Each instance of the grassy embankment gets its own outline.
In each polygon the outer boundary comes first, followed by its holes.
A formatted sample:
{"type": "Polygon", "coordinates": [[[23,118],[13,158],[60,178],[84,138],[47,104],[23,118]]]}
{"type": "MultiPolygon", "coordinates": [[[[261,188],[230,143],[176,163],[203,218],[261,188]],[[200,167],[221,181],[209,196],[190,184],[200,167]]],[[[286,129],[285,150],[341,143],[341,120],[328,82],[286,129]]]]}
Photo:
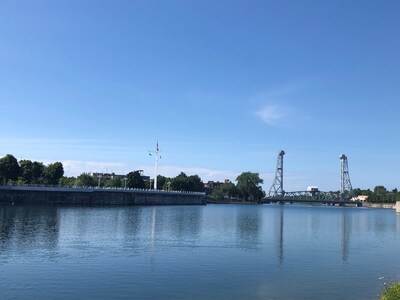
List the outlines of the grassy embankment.
{"type": "Polygon", "coordinates": [[[392,285],[386,288],[379,298],[379,300],[396,300],[400,299],[400,282],[397,283],[392,285]]]}

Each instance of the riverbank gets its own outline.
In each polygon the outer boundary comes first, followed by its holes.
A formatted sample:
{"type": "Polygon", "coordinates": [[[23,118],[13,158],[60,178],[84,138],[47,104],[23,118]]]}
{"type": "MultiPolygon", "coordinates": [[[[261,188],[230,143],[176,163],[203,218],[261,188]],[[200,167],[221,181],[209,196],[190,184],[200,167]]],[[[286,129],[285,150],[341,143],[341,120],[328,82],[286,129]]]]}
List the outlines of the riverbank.
{"type": "MultiPolygon", "coordinates": [[[[209,197],[207,197],[207,204],[243,204],[247,205],[252,204],[252,205],[257,204],[261,204],[256,202],[242,201],[239,199],[229,199],[217,200],[213,198],[209,197]]],[[[377,203],[363,202],[362,205],[363,207],[372,208],[373,208],[394,209],[395,211],[396,207],[396,203],[377,203]]],[[[324,204],[318,203],[306,203],[306,202],[302,204],[313,205],[322,205],[324,204]]],[[[298,203],[301,204],[303,203],[298,203]]]]}
{"type": "Polygon", "coordinates": [[[379,208],[392,209],[396,209],[396,203],[377,203],[363,202],[363,207],[374,208],[379,208]]]}
{"type": "Polygon", "coordinates": [[[387,287],[380,297],[379,300],[393,300],[400,299],[400,282],[387,287]]]}
{"type": "Polygon", "coordinates": [[[214,200],[208,200],[207,198],[207,204],[239,204],[248,205],[252,205],[261,204],[256,202],[242,201],[234,201],[224,200],[220,201],[214,200]]]}

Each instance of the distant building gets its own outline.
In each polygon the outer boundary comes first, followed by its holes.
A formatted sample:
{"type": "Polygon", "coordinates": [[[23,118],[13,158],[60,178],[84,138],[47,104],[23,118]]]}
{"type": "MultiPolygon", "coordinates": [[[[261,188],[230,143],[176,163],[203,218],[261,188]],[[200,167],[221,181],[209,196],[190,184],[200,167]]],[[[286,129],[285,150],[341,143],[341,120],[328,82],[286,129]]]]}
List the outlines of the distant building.
{"type": "Polygon", "coordinates": [[[308,186],[307,189],[308,192],[318,192],[319,190],[320,189],[316,186],[308,186]]]}
{"type": "MultiPolygon", "coordinates": [[[[90,177],[91,176],[96,179],[100,177],[103,180],[110,180],[116,178],[122,179],[126,178],[126,175],[121,175],[113,173],[115,172],[110,173],[106,173],[94,172],[95,173],[90,173],[90,177]]],[[[150,180],[150,176],[148,176],[144,175],[144,171],[142,170],[137,170],[140,174],[144,182],[148,182],[150,180]]]]}
{"type": "Polygon", "coordinates": [[[208,182],[204,184],[204,187],[207,189],[213,189],[221,186],[224,183],[217,181],[218,182],[212,181],[208,181],[208,182]]]}
{"type": "Polygon", "coordinates": [[[224,182],[216,181],[208,181],[208,182],[204,184],[204,186],[207,190],[207,188],[211,189],[219,187],[224,184],[229,184],[232,182],[228,179],[224,179],[224,182]]]}
{"type": "Polygon", "coordinates": [[[367,200],[369,196],[367,195],[360,195],[356,197],[355,197],[357,201],[365,202],[367,200]]]}
{"type": "Polygon", "coordinates": [[[116,178],[123,178],[127,176],[123,175],[118,175],[114,173],[105,173],[93,172],[95,173],[90,173],[91,176],[95,178],[101,177],[102,179],[106,180],[110,180],[116,178]]]}
{"type": "Polygon", "coordinates": [[[309,186],[308,185],[307,190],[313,197],[319,192],[319,188],[316,186],[309,186]]]}
{"type": "Polygon", "coordinates": [[[140,175],[144,182],[149,182],[150,180],[150,176],[148,176],[144,175],[144,170],[135,170],[140,173],[140,175]]]}
{"type": "Polygon", "coordinates": [[[214,189],[224,185],[225,184],[231,184],[232,182],[228,179],[224,179],[224,181],[223,182],[217,181],[209,181],[206,183],[204,183],[204,187],[206,194],[211,194],[214,189]]]}

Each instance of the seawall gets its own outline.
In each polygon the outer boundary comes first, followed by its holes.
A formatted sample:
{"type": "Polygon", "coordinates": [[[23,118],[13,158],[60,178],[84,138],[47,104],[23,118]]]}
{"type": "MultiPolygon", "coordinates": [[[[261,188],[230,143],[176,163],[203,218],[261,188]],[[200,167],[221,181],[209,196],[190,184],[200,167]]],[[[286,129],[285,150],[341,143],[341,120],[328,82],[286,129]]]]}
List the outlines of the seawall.
{"type": "Polygon", "coordinates": [[[376,208],[382,208],[395,209],[396,207],[396,203],[377,203],[363,202],[363,207],[376,208]]]}
{"type": "Polygon", "coordinates": [[[199,205],[206,204],[206,198],[204,193],[176,192],[129,189],[107,189],[85,188],[44,187],[18,186],[0,186],[0,203],[17,204],[47,204],[70,205],[199,205]]]}

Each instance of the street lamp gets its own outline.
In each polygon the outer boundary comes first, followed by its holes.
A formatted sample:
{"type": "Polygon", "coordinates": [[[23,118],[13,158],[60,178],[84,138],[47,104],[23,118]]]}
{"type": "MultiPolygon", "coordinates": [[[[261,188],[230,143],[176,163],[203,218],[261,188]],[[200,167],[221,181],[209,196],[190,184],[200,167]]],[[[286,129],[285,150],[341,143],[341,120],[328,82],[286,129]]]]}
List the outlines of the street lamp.
{"type": "Polygon", "coordinates": [[[128,188],[127,187],[127,178],[126,177],[122,180],[124,180],[124,189],[128,188]]]}

